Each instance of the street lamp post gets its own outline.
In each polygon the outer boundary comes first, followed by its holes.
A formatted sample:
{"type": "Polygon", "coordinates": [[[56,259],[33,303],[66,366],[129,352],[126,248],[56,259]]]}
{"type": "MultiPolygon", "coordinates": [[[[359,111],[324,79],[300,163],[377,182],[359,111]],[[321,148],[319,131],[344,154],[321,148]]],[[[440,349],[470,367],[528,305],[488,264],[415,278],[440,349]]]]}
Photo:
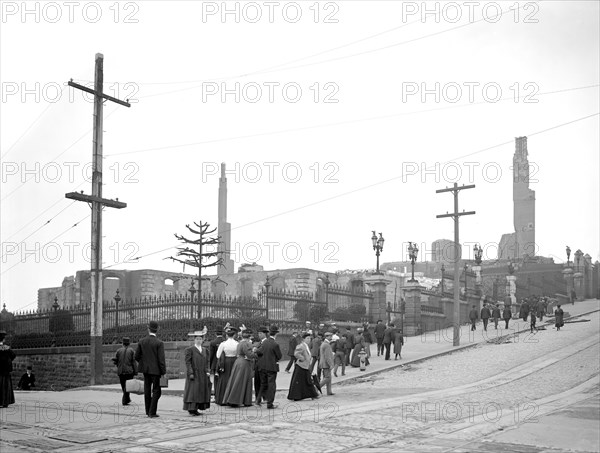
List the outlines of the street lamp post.
{"type": "Polygon", "coordinates": [[[417,258],[417,255],[419,250],[417,244],[412,242],[409,242],[408,253],[409,251],[409,258],[411,262],[411,279],[407,281],[410,282],[418,282],[414,277],[414,265],[417,258]]]}
{"type": "Polygon", "coordinates": [[[379,239],[377,236],[374,229],[372,231],[373,234],[371,239],[372,239],[373,250],[375,250],[376,254],[376,273],[378,274],[380,273],[379,268],[379,257],[383,250],[384,240],[380,231],[379,235],[379,239]]]}
{"type": "Polygon", "coordinates": [[[319,277],[325,286],[325,299],[326,305],[328,308],[328,288],[330,284],[330,281],[327,275],[319,277]]]}
{"type": "Polygon", "coordinates": [[[119,303],[121,300],[121,298],[119,294],[119,289],[116,290],[116,295],[114,296],[115,306],[115,324],[116,332],[118,335],[119,331],[119,303]]]}
{"type": "Polygon", "coordinates": [[[268,321],[269,317],[269,290],[272,285],[269,280],[269,276],[267,275],[265,284],[264,284],[266,296],[266,300],[265,304],[266,308],[266,318],[268,321]]]}
{"type": "Polygon", "coordinates": [[[188,291],[189,291],[191,296],[190,313],[190,329],[192,326],[193,315],[194,303],[194,296],[197,291],[194,286],[194,280],[192,279],[191,285],[188,291]]]}
{"type": "Polygon", "coordinates": [[[474,255],[475,261],[478,266],[480,266],[482,262],[482,256],[483,250],[481,246],[478,246],[477,243],[474,247],[474,255]]]}
{"type": "Polygon", "coordinates": [[[467,300],[467,276],[468,266],[465,262],[464,266],[463,271],[464,269],[465,283],[465,293],[464,291],[465,296],[465,300],[467,300]]]}
{"type": "Polygon", "coordinates": [[[441,292],[443,298],[444,290],[444,278],[445,266],[442,262],[441,269],[441,292]]]}

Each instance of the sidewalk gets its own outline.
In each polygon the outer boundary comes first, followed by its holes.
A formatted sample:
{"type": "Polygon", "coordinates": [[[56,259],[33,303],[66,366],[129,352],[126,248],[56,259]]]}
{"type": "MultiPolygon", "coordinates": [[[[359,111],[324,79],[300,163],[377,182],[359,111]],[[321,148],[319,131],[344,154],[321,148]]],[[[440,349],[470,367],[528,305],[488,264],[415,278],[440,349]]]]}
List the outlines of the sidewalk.
{"type": "MultiPolygon", "coordinates": [[[[470,325],[461,325],[460,340],[460,346],[453,347],[453,327],[425,333],[419,336],[405,338],[401,360],[394,361],[393,344],[391,350],[391,360],[386,361],[383,356],[376,355],[377,344],[371,344],[371,352],[370,365],[363,371],[351,366],[346,367],[346,375],[341,377],[341,366],[338,370],[338,377],[333,377],[333,385],[338,383],[367,377],[384,371],[441,355],[449,354],[490,341],[496,340],[505,335],[529,333],[529,321],[525,322],[521,319],[512,319],[509,324],[509,330],[504,329],[505,322],[501,319],[495,331],[492,320],[488,325],[488,330],[484,331],[482,322],[478,321],[476,331],[470,331],[470,325]]],[[[569,317],[577,316],[600,310],[600,300],[594,299],[587,300],[562,306],[565,313],[565,322],[569,317]]],[[[288,392],[293,370],[289,373],[283,372],[290,358],[284,357],[280,362],[280,367],[282,371],[277,374],[277,392],[288,392]]],[[[170,379],[169,387],[162,390],[162,394],[182,396],[185,383],[185,379],[170,379]]],[[[120,384],[83,387],[78,390],[93,390],[121,392],[120,384]]],[[[553,317],[549,318],[545,317],[542,322],[538,321],[537,327],[545,325],[553,329],[553,317]]]]}

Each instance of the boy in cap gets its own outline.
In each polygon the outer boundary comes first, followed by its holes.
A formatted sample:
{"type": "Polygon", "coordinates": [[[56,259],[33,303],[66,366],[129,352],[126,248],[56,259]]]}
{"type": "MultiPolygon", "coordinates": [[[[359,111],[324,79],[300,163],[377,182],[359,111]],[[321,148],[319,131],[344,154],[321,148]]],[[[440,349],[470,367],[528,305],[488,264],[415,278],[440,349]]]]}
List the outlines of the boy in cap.
{"type": "Polygon", "coordinates": [[[35,376],[32,372],[32,366],[28,365],[26,371],[21,377],[17,387],[20,390],[31,390],[31,387],[35,387],[35,376]]]}
{"type": "Polygon", "coordinates": [[[113,361],[117,367],[117,372],[120,382],[123,394],[122,403],[125,406],[131,402],[130,393],[126,391],[126,381],[132,379],[137,372],[134,356],[135,354],[133,348],[130,347],[130,337],[123,337],[122,342],[122,347],[117,350],[113,361]]]}
{"type": "Polygon", "coordinates": [[[145,410],[148,417],[153,418],[159,417],[157,410],[158,401],[161,397],[160,378],[166,374],[166,363],[164,349],[164,344],[161,340],[157,338],[157,332],[159,327],[157,321],[150,321],[148,325],[149,334],[138,342],[135,358],[139,365],[138,371],[143,373],[144,377],[144,392],[145,410]]]}

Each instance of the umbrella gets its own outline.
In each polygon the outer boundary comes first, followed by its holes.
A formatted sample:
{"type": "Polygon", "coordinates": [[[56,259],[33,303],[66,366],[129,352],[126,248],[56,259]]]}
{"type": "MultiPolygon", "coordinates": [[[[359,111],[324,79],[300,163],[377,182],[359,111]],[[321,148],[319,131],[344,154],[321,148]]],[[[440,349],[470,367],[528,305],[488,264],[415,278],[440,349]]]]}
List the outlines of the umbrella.
{"type": "Polygon", "coordinates": [[[316,374],[313,374],[312,377],[313,383],[319,392],[322,394],[322,392],[319,380],[316,374]]]}

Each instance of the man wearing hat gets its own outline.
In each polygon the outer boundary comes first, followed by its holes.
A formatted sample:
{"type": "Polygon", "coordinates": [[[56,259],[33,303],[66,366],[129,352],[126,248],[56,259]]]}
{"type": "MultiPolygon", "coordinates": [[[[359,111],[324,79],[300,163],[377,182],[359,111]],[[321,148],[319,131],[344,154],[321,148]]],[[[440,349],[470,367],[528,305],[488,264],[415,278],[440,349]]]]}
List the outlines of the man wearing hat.
{"type": "Polygon", "coordinates": [[[327,395],[334,395],[331,390],[331,384],[332,380],[331,376],[331,372],[334,366],[334,358],[332,350],[330,343],[332,339],[333,334],[330,332],[325,332],[324,335],[324,339],[320,347],[319,362],[319,367],[322,371],[323,379],[320,383],[320,388],[326,386],[327,391],[327,395]]]}
{"type": "Polygon", "coordinates": [[[31,390],[31,387],[35,387],[35,376],[32,371],[32,366],[28,365],[26,369],[26,373],[23,374],[20,379],[17,388],[20,390],[31,390]]]}
{"type": "Polygon", "coordinates": [[[216,375],[217,359],[217,353],[220,343],[224,342],[223,333],[223,328],[217,326],[216,331],[216,338],[211,341],[209,345],[209,359],[210,373],[215,376],[214,380],[215,386],[217,385],[218,375],[216,375]]]}
{"type": "Polygon", "coordinates": [[[164,344],[156,335],[159,327],[157,321],[150,321],[148,325],[149,334],[139,341],[135,355],[135,360],[139,363],[138,371],[143,373],[144,377],[144,392],[145,410],[148,417],[153,418],[160,417],[156,412],[159,398],[161,397],[160,378],[166,374],[166,363],[164,349],[164,344]]]}
{"type": "Polygon", "coordinates": [[[261,405],[263,397],[267,403],[267,409],[274,409],[278,406],[273,405],[276,391],[276,377],[279,370],[278,362],[282,357],[280,349],[274,338],[279,331],[278,326],[271,326],[270,330],[265,327],[259,328],[259,335],[262,341],[256,351],[258,358],[257,364],[259,372],[261,385],[256,404],[261,405]]]}
{"type": "Polygon", "coordinates": [[[122,403],[124,406],[129,404],[131,402],[130,393],[126,391],[126,381],[132,379],[137,372],[135,360],[135,354],[133,348],[130,347],[130,337],[123,337],[122,342],[122,347],[117,350],[113,361],[117,367],[117,372],[123,392],[122,403]]]}

